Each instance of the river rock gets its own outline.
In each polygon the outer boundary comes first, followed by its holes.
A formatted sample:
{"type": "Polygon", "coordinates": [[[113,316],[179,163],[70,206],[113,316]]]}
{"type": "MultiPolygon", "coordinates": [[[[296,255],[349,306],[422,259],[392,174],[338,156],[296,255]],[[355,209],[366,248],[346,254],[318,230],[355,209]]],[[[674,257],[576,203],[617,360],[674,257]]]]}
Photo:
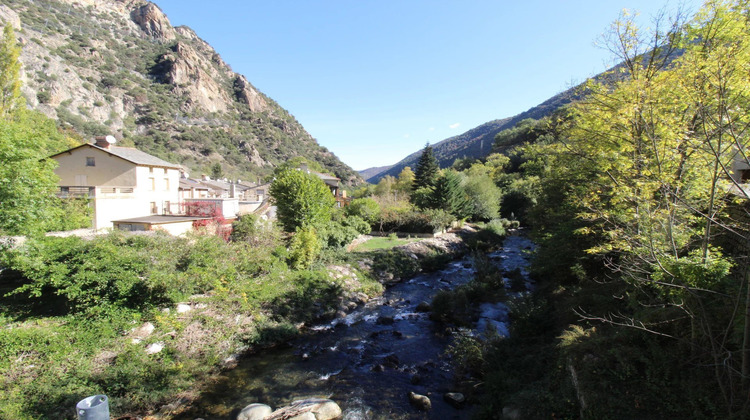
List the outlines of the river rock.
{"type": "Polygon", "coordinates": [[[460,393],[456,393],[451,392],[444,394],[443,399],[448,403],[454,407],[459,408],[465,403],[465,396],[460,393]]]}
{"type": "Polygon", "coordinates": [[[384,365],[390,368],[397,369],[400,363],[400,362],[397,356],[393,354],[389,355],[384,358],[384,365]]]}
{"type": "Polygon", "coordinates": [[[265,420],[332,420],[337,419],[342,415],[342,411],[338,405],[334,401],[327,399],[307,399],[293,402],[290,406],[281,408],[275,411],[265,418],[265,420]]]}
{"type": "Polygon", "coordinates": [[[381,315],[377,320],[376,323],[380,325],[390,325],[394,324],[395,321],[393,317],[389,316],[385,316],[381,315]]]}
{"type": "Polygon", "coordinates": [[[258,403],[254,403],[249,405],[242,409],[242,410],[237,417],[237,420],[262,420],[269,416],[273,411],[271,407],[267,405],[258,403]]]}
{"type": "Polygon", "coordinates": [[[418,312],[430,312],[431,310],[431,306],[428,302],[422,301],[417,305],[416,310],[418,312]]]}
{"type": "Polygon", "coordinates": [[[429,397],[415,393],[410,391],[408,395],[411,404],[420,410],[427,411],[431,409],[431,402],[429,397]]]}

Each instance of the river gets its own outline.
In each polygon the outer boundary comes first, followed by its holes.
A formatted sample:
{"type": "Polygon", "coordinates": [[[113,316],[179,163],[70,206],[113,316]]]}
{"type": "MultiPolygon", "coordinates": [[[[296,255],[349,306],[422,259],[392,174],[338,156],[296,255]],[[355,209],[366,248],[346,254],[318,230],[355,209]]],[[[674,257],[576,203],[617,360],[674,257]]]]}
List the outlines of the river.
{"type": "MultiPolygon", "coordinates": [[[[451,333],[445,327],[432,322],[426,313],[417,312],[419,302],[430,302],[437,290],[454,288],[471,280],[473,272],[471,258],[465,257],[436,272],[423,274],[389,287],[383,295],[358,308],[346,317],[312,327],[290,345],[243,358],[236,369],[224,373],[209,390],[204,391],[192,407],[176,419],[234,419],[242,408],[252,403],[264,403],[276,408],[289,404],[295,400],[311,397],[331,398],[341,406],[345,420],[363,419],[382,420],[415,419],[469,419],[473,411],[471,406],[456,408],[443,401],[443,393],[454,391],[452,373],[445,351],[451,341],[451,333]],[[411,405],[407,395],[410,391],[431,397],[432,409],[423,413],[411,405]]],[[[488,255],[506,272],[519,268],[528,279],[527,267],[533,244],[522,235],[512,234],[505,239],[502,249],[488,255]]],[[[477,324],[477,334],[491,324],[498,332],[507,334],[507,307],[501,303],[481,306],[482,317],[477,324]]]]}

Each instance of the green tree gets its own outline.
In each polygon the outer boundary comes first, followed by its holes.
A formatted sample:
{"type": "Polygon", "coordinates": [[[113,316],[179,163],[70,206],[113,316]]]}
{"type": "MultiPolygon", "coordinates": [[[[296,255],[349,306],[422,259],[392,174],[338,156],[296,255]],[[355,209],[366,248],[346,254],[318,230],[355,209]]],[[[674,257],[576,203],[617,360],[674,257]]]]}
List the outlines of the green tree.
{"type": "Polygon", "coordinates": [[[387,175],[380,179],[380,180],[374,189],[374,194],[378,196],[385,197],[389,196],[392,194],[394,187],[396,183],[396,179],[393,176],[387,175]]]}
{"type": "Polygon", "coordinates": [[[211,167],[211,178],[214,179],[221,179],[224,175],[222,166],[219,162],[215,162],[211,167]]]}
{"type": "Polygon", "coordinates": [[[296,169],[282,169],[275,174],[275,178],[270,188],[270,194],[277,207],[278,219],[286,231],[293,232],[301,227],[329,221],[336,201],[329,189],[322,180],[315,176],[296,169]]]}
{"type": "Polygon", "coordinates": [[[53,221],[66,216],[59,211],[60,206],[56,204],[54,195],[57,185],[57,178],[53,171],[55,162],[44,159],[49,153],[62,150],[68,142],[57,130],[53,121],[39,113],[25,109],[20,94],[20,64],[18,60],[20,52],[12,28],[6,24],[0,44],[0,191],[0,231],[6,234],[30,234],[42,231],[47,227],[53,228],[61,225],[53,221]]]}
{"type": "Polygon", "coordinates": [[[23,106],[23,100],[20,93],[21,86],[20,77],[20,65],[19,58],[21,50],[18,44],[11,24],[6,24],[3,31],[3,37],[0,43],[0,118],[7,119],[11,117],[17,110],[23,106]]]}
{"type": "Polygon", "coordinates": [[[401,194],[405,197],[408,197],[412,190],[415,178],[415,174],[409,166],[406,166],[399,174],[396,181],[395,185],[395,189],[401,194]]]}
{"type": "Polygon", "coordinates": [[[467,216],[467,211],[469,203],[468,198],[462,185],[463,181],[461,174],[452,170],[446,170],[437,180],[433,191],[429,199],[429,208],[443,210],[456,218],[463,218],[467,216]]]}
{"type": "Polygon", "coordinates": [[[381,210],[379,204],[373,199],[368,197],[366,198],[359,198],[351,201],[350,204],[343,209],[348,217],[356,216],[361,218],[372,225],[379,219],[381,210]]]}
{"type": "Polygon", "coordinates": [[[322,245],[315,228],[311,226],[304,226],[297,231],[294,236],[291,243],[289,257],[291,267],[297,269],[305,269],[310,267],[317,258],[321,251],[322,245]]]}
{"type": "Polygon", "coordinates": [[[433,149],[428,143],[423,150],[422,154],[417,164],[416,170],[414,172],[413,191],[428,187],[434,187],[438,177],[439,167],[438,163],[433,153],[433,149]]]}
{"type": "Polygon", "coordinates": [[[470,170],[463,185],[468,198],[467,211],[473,220],[489,220],[498,217],[502,195],[502,191],[497,187],[490,176],[485,173],[473,174],[470,170]]]}
{"type": "Polygon", "coordinates": [[[53,161],[46,159],[42,161],[35,143],[38,139],[29,136],[30,130],[16,123],[5,123],[0,125],[0,231],[6,234],[13,234],[22,235],[39,232],[44,228],[45,221],[50,215],[57,186],[57,177],[53,171],[55,166],[53,161]]]}

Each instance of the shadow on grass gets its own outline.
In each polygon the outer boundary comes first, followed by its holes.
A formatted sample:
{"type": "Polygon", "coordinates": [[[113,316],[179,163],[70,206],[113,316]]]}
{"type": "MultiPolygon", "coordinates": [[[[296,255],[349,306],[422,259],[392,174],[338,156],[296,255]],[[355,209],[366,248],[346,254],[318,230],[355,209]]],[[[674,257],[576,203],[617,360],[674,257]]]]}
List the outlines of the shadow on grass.
{"type": "Polygon", "coordinates": [[[68,311],[65,299],[58,296],[53,293],[43,293],[44,298],[31,298],[25,294],[11,294],[13,291],[22,286],[30,283],[30,280],[26,279],[21,272],[8,269],[0,269],[0,303],[1,313],[15,322],[21,322],[30,318],[56,316],[60,316],[65,315],[68,311]]]}
{"type": "Polygon", "coordinates": [[[274,320],[291,322],[293,323],[304,322],[325,317],[334,313],[338,306],[340,299],[343,295],[343,289],[340,284],[332,281],[326,271],[304,271],[297,274],[296,278],[292,280],[295,285],[294,289],[276,298],[265,306],[274,314],[274,320]]]}

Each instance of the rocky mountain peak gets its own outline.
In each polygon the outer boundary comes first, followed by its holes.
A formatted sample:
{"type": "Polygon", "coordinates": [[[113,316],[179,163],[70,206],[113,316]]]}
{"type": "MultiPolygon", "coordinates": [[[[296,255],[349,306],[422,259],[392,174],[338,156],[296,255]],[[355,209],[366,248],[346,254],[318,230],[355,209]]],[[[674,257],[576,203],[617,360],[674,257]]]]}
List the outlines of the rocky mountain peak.
{"type": "Polygon", "coordinates": [[[319,145],[297,120],[274,101],[257,90],[244,76],[234,72],[213,48],[188,27],[173,27],[159,6],[144,0],[0,0],[0,24],[9,23],[16,27],[22,46],[21,56],[23,93],[28,106],[56,119],[61,127],[80,133],[82,138],[112,134],[125,145],[134,146],[169,161],[182,164],[194,172],[208,172],[213,165],[220,164],[226,175],[246,179],[269,175],[275,166],[299,156],[318,162],[347,183],[356,183],[361,179],[329,151],[319,145]]]}
{"type": "Polygon", "coordinates": [[[167,41],[175,40],[176,36],[175,31],[167,17],[158,6],[149,2],[132,10],[131,15],[131,19],[140,26],[143,31],[148,35],[154,38],[167,41]]]}

